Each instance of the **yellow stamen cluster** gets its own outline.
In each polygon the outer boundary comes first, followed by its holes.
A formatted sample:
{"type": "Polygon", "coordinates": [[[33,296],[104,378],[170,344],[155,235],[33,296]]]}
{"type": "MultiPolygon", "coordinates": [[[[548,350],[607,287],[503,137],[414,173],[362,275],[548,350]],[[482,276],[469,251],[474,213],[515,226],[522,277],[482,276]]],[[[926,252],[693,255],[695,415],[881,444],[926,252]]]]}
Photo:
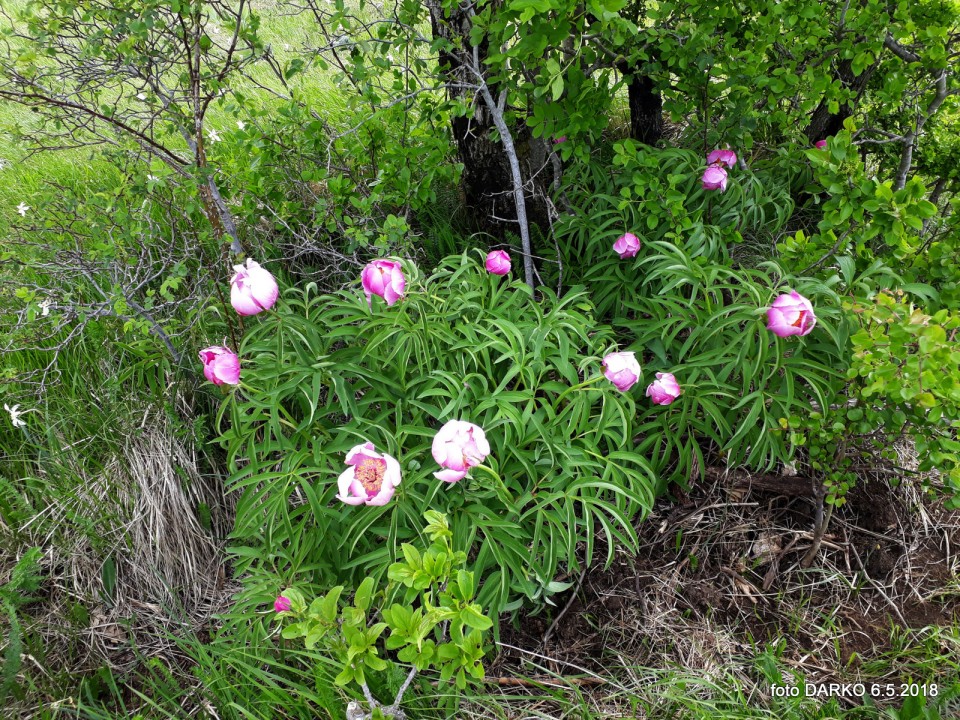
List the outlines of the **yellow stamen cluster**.
{"type": "Polygon", "coordinates": [[[356,468],[355,473],[355,477],[364,488],[370,498],[380,492],[386,468],[385,460],[373,458],[365,458],[356,468]]]}

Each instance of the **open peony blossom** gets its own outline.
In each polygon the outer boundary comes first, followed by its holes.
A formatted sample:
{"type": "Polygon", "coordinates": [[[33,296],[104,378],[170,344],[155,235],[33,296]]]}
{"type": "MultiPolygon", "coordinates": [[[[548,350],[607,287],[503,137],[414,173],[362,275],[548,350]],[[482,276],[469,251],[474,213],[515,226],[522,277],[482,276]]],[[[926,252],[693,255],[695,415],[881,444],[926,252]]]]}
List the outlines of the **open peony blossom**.
{"type": "Polygon", "coordinates": [[[621,259],[630,258],[635,257],[640,247],[640,240],[633,234],[628,232],[618,238],[615,242],[613,246],[614,251],[618,253],[621,259]]]}
{"type": "Polygon", "coordinates": [[[211,346],[200,351],[199,356],[203,363],[203,372],[206,379],[217,385],[227,384],[234,385],[239,384],[240,368],[240,361],[238,356],[226,347],[220,346],[211,346]]]}
{"type": "Polygon", "coordinates": [[[727,183],[727,173],[723,168],[718,165],[712,165],[705,170],[702,179],[702,187],[706,190],[716,190],[725,191],[727,183]]]}
{"type": "Polygon", "coordinates": [[[509,273],[511,269],[511,260],[509,254],[502,250],[494,250],[487,255],[485,265],[487,271],[496,275],[505,275],[509,273]]]}
{"type": "Polygon", "coordinates": [[[290,611],[292,607],[292,603],[289,599],[282,595],[281,595],[276,598],[274,604],[274,608],[276,613],[286,612],[290,611]]]}
{"type": "Polygon", "coordinates": [[[640,378],[641,369],[634,352],[627,351],[607,354],[603,359],[602,363],[605,377],[610,381],[622,392],[628,391],[640,378]]]}
{"type": "Polygon", "coordinates": [[[345,462],[349,467],[338,477],[338,486],[339,492],[336,497],[343,502],[350,505],[363,505],[384,506],[392,497],[396,487],[401,481],[401,469],[399,463],[391,456],[376,452],[373,443],[367,442],[351,449],[347,454],[345,462]]]}
{"type": "Polygon", "coordinates": [[[669,405],[681,395],[682,391],[675,377],[672,373],[662,373],[658,372],[656,375],[656,380],[648,386],[645,393],[647,397],[650,397],[655,404],[664,405],[669,405]]]}
{"type": "Polygon", "coordinates": [[[777,297],[767,311],[767,328],[780,337],[787,337],[795,335],[805,336],[811,332],[817,322],[812,305],[807,299],[795,291],[777,297]]]}
{"type": "Polygon", "coordinates": [[[372,303],[372,295],[381,296],[390,307],[403,296],[405,288],[405,279],[399,262],[385,260],[375,260],[365,266],[361,275],[361,282],[369,303],[372,303]]]}
{"type": "Polygon", "coordinates": [[[483,430],[477,425],[462,420],[450,420],[442,426],[434,438],[432,446],[433,457],[443,470],[433,474],[439,479],[450,483],[459,481],[467,475],[470,468],[481,464],[489,454],[491,449],[483,430]]]}
{"type": "Polygon", "coordinates": [[[725,165],[729,168],[733,168],[736,164],[737,160],[736,152],[728,149],[717,149],[708,154],[707,159],[707,165],[725,165]]]}
{"type": "Polygon", "coordinates": [[[813,144],[817,149],[824,150],[828,149],[827,148],[827,140],[823,139],[820,140],[813,144]]]}
{"type": "Polygon", "coordinates": [[[276,281],[271,273],[259,265],[256,261],[248,258],[245,265],[234,265],[235,274],[231,281],[231,304],[238,313],[245,316],[255,315],[265,310],[269,310],[275,304],[279,294],[279,289],[276,281]]]}

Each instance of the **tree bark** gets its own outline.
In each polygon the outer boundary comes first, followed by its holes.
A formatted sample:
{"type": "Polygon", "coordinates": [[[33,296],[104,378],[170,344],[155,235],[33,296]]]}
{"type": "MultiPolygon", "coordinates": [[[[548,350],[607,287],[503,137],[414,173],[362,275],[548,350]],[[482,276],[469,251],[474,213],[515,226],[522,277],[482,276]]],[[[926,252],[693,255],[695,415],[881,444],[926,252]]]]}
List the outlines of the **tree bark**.
{"type": "MultiPolygon", "coordinates": [[[[514,181],[510,162],[499,139],[494,138],[495,121],[483,102],[476,102],[472,116],[453,117],[451,127],[459,158],[464,166],[461,183],[465,204],[476,224],[482,229],[501,239],[506,232],[520,235],[514,193],[514,181]]],[[[433,37],[450,43],[451,47],[442,49],[439,54],[439,67],[451,87],[448,91],[450,99],[473,103],[477,79],[473,72],[473,47],[470,41],[470,6],[459,5],[447,12],[438,0],[427,0],[433,37]]],[[[538,199],[548,196],[554,172],[552,168],[541,172],[543,164],[550,164],[550,155],[542,140],[534,139],[524,123],[510,127],[516,152],[523,173],[523,185],[529,221],[545,229],[549,226],[546,203],[538,199]]],[[[489,47],[485,37],[477,47],[479,69],[482,73],[489,47]]],[[[489,92],[496,97],[500,89],[488,82],[489,92]]]]}
{"type": "Polygon", "coordinates": [[[858,76],[854,75],[851,60],[843,60],[839,65],[835,74],[842,84],[856,93],[854,99],[850,102],[840,105],[838,112],[832,114],[829,110],[829,104],[826,99],[822,100],[811,116],[805,133],[811,144],[836,134],[843,129],[843,124],[846,119],[851,116],[877,66],[875,63],[869,66],[858,76]]]}
{"type": "Polygon", "coordinates": [[[642,73],[639,64],[632,67],[622,62],[617,68],[624,76],[629,75],[630,79],[627,85],[628,91],[628,104],[630,112],[630,137],[646,145],[653,146],[662,138],[663,130],[662,97],[653,80],[642,73]]]}

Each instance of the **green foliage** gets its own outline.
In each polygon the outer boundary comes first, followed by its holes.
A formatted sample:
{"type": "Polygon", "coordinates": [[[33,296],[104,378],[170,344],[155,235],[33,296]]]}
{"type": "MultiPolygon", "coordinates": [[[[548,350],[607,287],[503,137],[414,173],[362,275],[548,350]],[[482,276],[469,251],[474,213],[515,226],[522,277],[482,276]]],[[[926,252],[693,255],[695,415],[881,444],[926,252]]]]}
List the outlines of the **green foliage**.
{"type": "MultiPolygon", "coordinates": [[[[234,469],[233,486],[243,492],[236,514],[237,568],[257,579],[263,572],[278,573],[291,585],[311,576],[332,584],[356,582],[367,573],[378,579],[404,543],[416,536],[417,520],[431,507],[449,515],[456,550],[467,552],[481,585],[477,601],[497,612],[518,607],[523,598],[540,603],[567,585],[555,581],[561,567],[577,567],[581,542],[591,559],[598,530],[606,540],[608,560],[618,545],[634,547],[636,540],[631,520],[652,506],[654,478],[646,458],[631,450],[636,411],[631,395],[617,393],[600,375],[599,359],[611,346],[610,330],[592,320],[592,308],[583,293],[570,293],[560,300],[544,289],[542,302],[534,302],[526,286],[488,274],[467,255],[450,258],[425,281],[407,264],[408,297],[389,310],[375,297],[372,310],[358,292],[317,296],[314,286],[288,292],[279,312],[251,330],[243,342],[244,386],[224,408],[232,421],[223,434],[234,469]],[[393,500],[385,508],[330,506],[347,449],[366,440],[399,460],[405,476],[393,500]],[[468,419],[484,429],[493,449],[485,466],[451,486],[434,479],[430,445],[438,426],[450,418],[468,419]]],[[[264,603],[267,593],[262,590],[244,601],[264,603]]]]}
{"type": "Polygon", "coordinates": [[[479,604],[472,602],[476,588],[474,574],[464,569],[466,553],[452,549],[453,536],[444,515],[435,511],[427,511],[425,532],[431,544],[422,552],[409,543],[402,546],[402,558],[389,567],[390,582],[383,592],[375,592],[375,580],[368,576],[355,590],[353,604],[341,606],[339,601],[344,588],[340,585],[308,602],[297,588],[288,588],[281,594],[291,602],[291,609],[280,614],[295,621],[282,628],[283,639],[302,638],[307,650],[317,649],[334,657],[340,670],[334,682],[342,687],[353,683],[366,687],[369,674],[385,672],[393,662],[381,656],[381,651],[395,652],[397,660],[412,666],[412,672],[438,671],[442,683],[453,679],[458,690],[466,689],[468,675],[476,680],[483,677],[484,634],[493,626],[493,621],[484,614],[479,604]],[[388,603],[390,597],[404,588],[401,603],[388,603]],[[381,622],[371,622],[379,614],[381,622]]]}
{"type": "Polygon", "coordinates": [[[0,702],[5,702],[16,689],[16,678],[21,666],[21,654],[23,647],[22,627],[18,617],[18,610],[33,599],[31,594],[36,591],[40,583],[40,567],[39,562],[42,556],[41,548],[33,547],[24,553],[12,570],[9,580],[0,587],[0,606],[7,617],[9,625],[5,644],[6,648],[3,659],[3,664],[0,668],[0,702]]]}
{"type": "MultiPolygon", "coordinates": [[[[561,219],[556,229],[565,274],[584,281],[602,319],[623,315],[623,308],[636,293],[638,281],[649,282],[648,261],[660,252],[661,242],[675,246],[686,255],[702,263],[725,263],[740,242],[776,235],[789,219],[793,205],[790,193],[790,174],[772,162],[769,167],[743,170],[739,167],[729,170],[730,181],[725,193],[703,190],[700,178],[707,165],[702,155],[679,149],[656,150],[630,140],[614,144],[613,173],[606,167],[589,166],[573,176],[565,191],[580,210],[561,219]],[[641,247],[636,259],[621,260],[611,248],[616,239],[627,231],[639,237],[641,247]]],[[[670,290],[666,282],[661,287],[670,290]]]]}
{"type": "Polygon", "coordinates": [[[922,254],[926,247],[920,232],[924,226],[924,221],[936,214],[936,207],[925,199],[926,190],[921,180],[915,177],[902,190],[893,191],[891,181],[882,182],[866,170],[856,147],[852,146],[849,130],[832,137],[826,150],[811,149],[805,152],[814,169],[816,183],[809,189],[820,194],[822,199],[822,217],[817,226],[819,232],[809,235],[800,230],[792,237],[787,237],[780,246],[783,261],[791,267],[811,269],[828,263],[833,256],[848,254],[857,259],[857,267],[862,270],[878,259],[894,264],[922,254]]]}
{"type": "Polygon", "coordinates": [[[657,470],[676,464],[676,480],[692,477],[692,467],[706,468],[702,453],[705,441],[729,465],[768,469],[793,458],[793,448],[779,434],[779,420],[798,412],[807,412],[811,404],[828,405],[842,391],[848,330],[843,316],[835,309],[837,297],[824,286],[806,279],[776,278],[759,271],[736,270],[707,262],[697,262],[672,245],[658,243],[659,253],[646,259],[639,274],[644,278],[634,299],[626,303],[626,316],[616,322],[653,356],[646,364],[653,370],[673,372],[686,390],[668,413],[654,407],[640,414],[638,428],[645,437],[637,449],[658,459],[657,470]],[[818,326],[805,338],[779,338],[765,328],[765,310],[777,295],[795,288],[814,303],[818,326]]]}
{"type": "Polygon", "coordinates": [[[861,432],[871,427],[902,428],[913,440],[920,456],[920,471],[938,470],[949,484],[955,507],[960,501],[960,442],[957,438],[957,430],[960,426],[960,357],[955,340],[960,323],[960,315],[944,309],[930,316],[901,298],[880,292],[871,302],[858,303],[850,308],[860,319],[861,329],[851,337],[854,351],[849,376],[861,388],[859,394],[863,401],[863,416],[848,417],[848,421],[856,421],[861,432]]]}

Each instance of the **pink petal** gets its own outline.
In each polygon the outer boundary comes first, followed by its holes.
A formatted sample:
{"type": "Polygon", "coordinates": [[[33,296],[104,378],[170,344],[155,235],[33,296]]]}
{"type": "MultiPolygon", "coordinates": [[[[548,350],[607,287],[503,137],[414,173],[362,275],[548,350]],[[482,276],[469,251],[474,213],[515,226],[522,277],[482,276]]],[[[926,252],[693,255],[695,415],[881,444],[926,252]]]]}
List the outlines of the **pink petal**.
{"type": "Polygon", "coordinates": [[[451,483],[456,482],[464,478],[469,473],[466,469],[458,471],[451,469],[446,469],[439,472],[434,473],[435,477],[445,482],[451,483]]]}

